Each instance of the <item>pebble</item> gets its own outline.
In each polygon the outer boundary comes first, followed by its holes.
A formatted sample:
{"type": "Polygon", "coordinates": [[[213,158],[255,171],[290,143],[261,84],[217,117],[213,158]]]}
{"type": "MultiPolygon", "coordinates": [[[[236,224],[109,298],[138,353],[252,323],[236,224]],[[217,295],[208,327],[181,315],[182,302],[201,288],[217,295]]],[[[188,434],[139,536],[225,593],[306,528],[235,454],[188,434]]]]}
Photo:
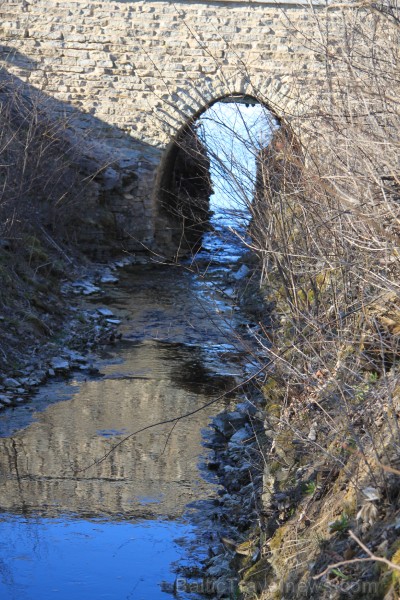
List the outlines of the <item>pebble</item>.
{"type": "Polygon", "coordinates": [[[238,411],[233,411],[231,412],[223,413],[215,417],[211,423],[214,428],[221,433],[226,436],[230,435],[243,426],[247,420],[247,415],[238,411]]]}
{"type": "Polygon", "coordinates": [[[259,410],[255,403],[248,401],[244,401],[246,402],[239,403],[236,408],[240,413],[244,413],[246,416],[249,415],[254,416],[259,410]]]}
{"type": "Polygon", "coordinates": [[[51,367],[55,371],[64,371],[69,370],[70,366],[69,361],[65,359],[59,357],[55,357],[57,358],[54,358],[50,361],[51,367]]]}
{"type": "Polygon", "coordinates": [[[124,258],[119,260],[114,263],[117,268],[122,268],[132,263],[134,258],[135,257],[126,257],[124,258]]]}
{"type": "Polygon", "coordinates": [[[234,289],[232,288],[227,288],[223,290],[223,294],[227,297],[231,299],[233,299],[236,297],[236,293],[234,289]]]}
{"type": "Polygon", "coordinates": [[[318,425],[316,422],[314,422],[311,427],[308,435],[308,439],[313,442],[315,442],[317,439],[318,425]]]}
{"type": "Polygon", "coordinates": [[[16,388],[20,387],[20,382],[17,380],[13,378],[6,378],[4,381],[4,385],[8,388],[16,388]]]}
{"type": "Polygon", "coordinates": [[[245,278],[249,274],[250,270],[246,265],[242,265],[239,270],[235,273],[232,274],[233,279],[237,281],[238,281],[245,278]]]}
{"type": "Polygon", "coordinates": [[[87,362],[87,360],[83,355],[78,352],[69,349],[65,349],[63,353],[63,358],[65,358],[76,363],[83,363],[87,362]]]}
{"type": "Polygon", "coordinates": [[[12,403],[12,399],[8,397],[4,396],[3,395],[0,399],[0,402],[4,405],[11,405],[12,403]]]}
{"type": "Polygon", "coordinates": [[[110,273],[105,273],[107,274],[102,275],[100,279],[100,282],[104,284],[118,283],[118,277],[115,276],[110,273]]]}
{"type": "Polygon", "coordinates": [[[230,440],[229,444],[242,444],[248,440],[254,435],[248,426],[245,426],[234,433],[230,440]]]}
{"type": "Polygon", "coordinates": [[[222,561],[220,556],[217,556],[210,560],[211,566],[207,570],[208,575],[212,577],[220,577],[230,572],[230,559],[224,559],[222,561]]]}
{"type": "Polygon", "coordinates": [[[97,312],[101,315],[105,317],[113,317],[114,315],[114,314],[110,309],[105,307],[102,307],[97,309],[97,312]]]}
{"type": "Polygon", "coordinates": [[[84,295],[90,295],[95,293],[100,292],[100,288],[97,286],[88,281],[79,280],[81,281],[76,281],[72,283],[72,286],[76,292],[77,293],[81,293],[84,295]]]}

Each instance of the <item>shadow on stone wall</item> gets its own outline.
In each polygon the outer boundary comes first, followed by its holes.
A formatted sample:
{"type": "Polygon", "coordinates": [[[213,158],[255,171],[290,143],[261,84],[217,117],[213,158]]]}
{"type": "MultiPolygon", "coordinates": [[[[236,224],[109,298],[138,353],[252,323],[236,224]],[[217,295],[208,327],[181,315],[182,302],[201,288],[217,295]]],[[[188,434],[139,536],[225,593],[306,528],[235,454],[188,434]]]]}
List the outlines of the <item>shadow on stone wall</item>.
{"type": "MultiPolygon", "coordinates": [[[[3,45],[0,49],[0,58],[4,65],[0,70],[0,100],[3,106],[8,105],[13,115],[13,121],[16,128],[26,125],[31,120],[43,119],[60,138],[60,145],[68,154],[69,166],[66,181],[59,183],[59,196],[74,195],[74,202],[70,197],[68,235],[86,252],[98,258],[114,251],[145,251],[157,248],[157,233],[155,229],[158,207],[154,197],[154,184],[162,150],[134,138],[119,128],[108,124],[93,115],[80,110],[66,101],[61,101],[47,94],[45,73],[37,70],[37,63],[16,50],[3,45]],[[21,78],[30,78],[39,73],[44,90],[40,90],[21,78]],[[79,189],[73,189],[72,181],[80,181],[79,189]],[[21,77],[14,74],[14,69],[21,77]]],[[[45,193],[38,195],[43,202],[45,193]]]]}
{"type": "Polygon", "coordinates": [[[159,178],[157,183],[159,204],[160,208],[159,221],[166,220],[170,223],[166,244],[176,248],[177,255],[195,251],[201,244],[203,233],[209,228],[210,214],[210,198],[212,191],[210,172],[210,162],[206,148],[197,134],[196,126],[193,122],[185,128],[167,150],[159,172],[159,178]]]}

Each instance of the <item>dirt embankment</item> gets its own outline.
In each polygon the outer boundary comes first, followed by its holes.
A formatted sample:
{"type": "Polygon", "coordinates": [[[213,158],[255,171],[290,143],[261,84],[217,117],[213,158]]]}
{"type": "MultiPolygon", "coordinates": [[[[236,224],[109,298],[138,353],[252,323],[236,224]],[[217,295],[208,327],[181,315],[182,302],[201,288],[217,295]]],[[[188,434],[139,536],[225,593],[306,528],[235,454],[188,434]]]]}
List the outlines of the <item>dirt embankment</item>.
{"type": "Polygon", "coordinates": [[[0,325],[0,408],[28,402],[39,386],[52,377],[67,376],[74,370],[95,374],[92,351],[101,346],[114,343],[118,337],[118,321],[108,307],[94,309],[88,299],[118,281],[118,267],[132,262],[133,256],[107,265],[90,263],[76,260],[66,265],[62,260],[37,242],[31,250],[29,258],[14,255],[11,248],[3,247],[0,251],[0,257],[3,261],[2,273],[5,284],[1,292],[0,325]]]}
{"type": "MultiPolygon", "coordinates": [[[[259,422],[248,437],[257,440],[262,482],[256,493],[251,534],[243,532],[230,551],[240,576],[239,588],[245,599],[394,599],[399,597],[400,440],[398,422],[400,414],[400,375],[398,367],[398,337],[400,329],[400,304],[398,290],[398,241],[392,234],[389,250],[387,232],[380,227],[386,215],[360,218],[359,208],[343,211],[343,205],[324,185],[311,165],[306,166],[291,134],[279,133],[279,147],[270,149],[261,159],[257,193],[253,206],[252,237],[259,257],[261,294],[273,320],[270,325],[263,323],[266,308],[259,313],[250,332],[257,349],[254,354],[262,371],[253,381],[257,389],[257,407],[264,423],[260,432],[259,422]],[[244,544],[253,551],[244,554],[244,544]]],[[[381,190],[372,187],[365,193],[364,212],[377,211],[376,194],[381,193],[380,210],[398,215],[398,187],[383,182],[381,190]]]]}
{"type": "MultiPolygon", "coordinates": [[[[111,252],[112,244],[107,245],[101,232],[106,231],[105,212],[99,201],[100,183],[104,169],[99,165],[88,165],[82,147],[72,138],[66,121],[50,119],[46,110],[46,101],[38,91],[30,90],[2,69],[0,73],[0,357],[0,407],[24,401],[38,385],[54,372],[64,372],[73,364],[78,364],[79,353],[107,335],[107,324],[96,322],[63,286],[67,282],[89,274],[93,277],[97,270],[85,253],[93,249],[95,240],[111,252]]],[[[113,231],[108,225],[110,240],[113,231]]]]}

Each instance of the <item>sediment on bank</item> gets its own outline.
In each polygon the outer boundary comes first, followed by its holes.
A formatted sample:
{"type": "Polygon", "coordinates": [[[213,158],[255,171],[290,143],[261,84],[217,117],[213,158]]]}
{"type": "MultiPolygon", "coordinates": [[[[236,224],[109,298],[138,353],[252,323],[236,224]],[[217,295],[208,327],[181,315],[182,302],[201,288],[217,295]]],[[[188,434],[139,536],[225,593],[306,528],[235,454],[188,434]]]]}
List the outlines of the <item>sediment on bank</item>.
{"type": "Polygon", "coordinates": [[[19,260],[15,264],[13,255],[4,248],[0,252],[0,257],[7,258],[7,269],[15,267],[15,271],[8,275],[6,296],[3,291],[0,318],[0,409],[30,401],[38,388],[51,378],[65,379],[77,371],[85,375],[95,375],[99,372],[95,365],[94,351],[113,343],[119,338],[118,329],[119,320],[107,306],[95,308],[89,301],[96,297],[101,306],[101,299],[109,286],[118,282],[118,268],[132,263],[132,257],[112,262],[107,265],[90,263],[85,265],[77,262],[43,276],[35,273],[31,263],[19,260]]]}

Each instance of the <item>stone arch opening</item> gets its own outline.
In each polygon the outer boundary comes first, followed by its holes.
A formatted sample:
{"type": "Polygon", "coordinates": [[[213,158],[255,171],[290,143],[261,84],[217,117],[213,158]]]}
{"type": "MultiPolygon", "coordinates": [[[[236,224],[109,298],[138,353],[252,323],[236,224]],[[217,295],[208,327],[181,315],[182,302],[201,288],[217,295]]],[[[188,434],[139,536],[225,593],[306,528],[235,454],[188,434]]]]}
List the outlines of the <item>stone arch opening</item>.
{"type": "Polygon", "coordinates": [[[203,234],[210,228],[210,218],[216,208],[239,213],[252,201],[255,192],[257,156],[268,143],[280,123],[279,118],[263,103],[253,96],[242,94],[231,94],[215,99],[200,110],[185,124],[166,149],[159,171],[156,185],[158,209],[158,238],[164,246],[178,254],[185,254],[200,247],[203,234]]]}

